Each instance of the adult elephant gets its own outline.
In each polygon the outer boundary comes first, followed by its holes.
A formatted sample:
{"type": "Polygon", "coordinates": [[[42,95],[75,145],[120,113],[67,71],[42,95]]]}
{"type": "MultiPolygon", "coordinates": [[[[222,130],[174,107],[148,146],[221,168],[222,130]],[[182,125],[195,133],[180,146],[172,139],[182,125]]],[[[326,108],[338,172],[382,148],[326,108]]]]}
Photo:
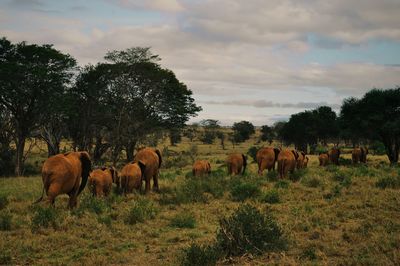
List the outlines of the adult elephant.
{"type": "Polygon", "coordinates": [[[89,174],[91,170],[91,162],[89,154],[84,151],[80,152],[71,152],[63,154],[58,154],[47,159],[43,165],[42,170],[43,189],[41,198],[36,201],[36,203],[41,201],[46,193],[48,202],[54,206],[55,200],[56,197],[61,194],[68,194],[69,198],[68,206],[73,209],[77,204],[77,198],[84,188],[85,188],[89,174]]]}
{"type": "Polygon", "coordinates": [[[265,169],[267,169],[269,173],[271,170],[275,170],[275,162],[277,161],[278,155],[280,151],[278,148],[267,147],[263,148],[262,148],[257,152],[256,157],[257,162],[258,166],[258,174],[261,175],[265,169]]]}
{"type": "Polygon", "coordinates": [[[295,150],[291,150],[288,149],[281,151],[278,156],[278,173],[280,178],[282,179],[287,177],[287,173],[289,172],[293,173],[296,167],[296,165],[297,159],[299,155],[295,150]]]}
{"type": "Polygon", "coordinates": [[[247,164],[247,159],[245,155],[240,153],[233,153],[229,155],[226,161],[229,175],[237,175],[241,173],[242,175],[246,172],[245,171],[247,164]]]}
{"type": "Polygon", "coordinates": [[[339,165],[340,149],[337,147],[333,147],[329,152],[329,154],[328,152],[330,162],[335,163],[333,164],[339,165]]]}
{"type": "Polygon", "coordinates": [[[296,167],[297,169],[301,169],[306,167],[308,162],[308,158],[304,152],[298,152],[298,157],[296,163],[296,167]]]}
{"type": "Polygon", "coordinates": [[[318,158],[319,160],[319,166],[324,166],[328,165],[329,161],[329,157],[328,153],[320,153],[318,158]]]}
{"type": "Polygon", "coordinates": [[[91,172],[88,179],[88,184],[89,188],[93,195],[94,196],[101,197],[105,196],[107,197],[111,191],[112,187],[112,185],[114,182],[117,186],[118,189],[120,186],[120,182],[117,170],[113,167],[102,167],[91,172]]]}
{"type": "Polygon", "coordinates": [[[146,170],[146,165],[141,161],[137,161],[139,162],[133,162],[128,164],[124,166],[120,173],[121,179],[121,185],[122,191],[125,195],[128,193],[132,193],[134,188],[135,189],[140,191],[142,187],[142,183],[143,179],[145,179],[144,175],[146,170]]]}
{"type": "Polygon", "coordinates": [[[352,152],[352,158],[353,164],[355,164],[359,162],[364,163],[366,163],[367,158],[368,150],[367,148],[360,147],[358,148],[354,148],[352,152]]]}
{"type": "Polygon", "coordinates": [[[138,162],[140,161],[146,166],[145,169],[144,173],[145,187],[145,192],[149,194],[150,188],[150,182],[153,177],[153,190],[158,191],[159,191],[158,178],[159,172],[160,166],[161,168],[162,159],[160,151],[156,149],[150,148],[144,148],[140,150],[139,150],[135,156],[134,161],[134,162],[138,162]]]}
{"type": "Polygon", "coordinates": [[[206,160],[197,160],[193,165],[192,170],[193,176],[199,176],[210,175],[211,173],[211,167],[210,163],[206,160]]]}

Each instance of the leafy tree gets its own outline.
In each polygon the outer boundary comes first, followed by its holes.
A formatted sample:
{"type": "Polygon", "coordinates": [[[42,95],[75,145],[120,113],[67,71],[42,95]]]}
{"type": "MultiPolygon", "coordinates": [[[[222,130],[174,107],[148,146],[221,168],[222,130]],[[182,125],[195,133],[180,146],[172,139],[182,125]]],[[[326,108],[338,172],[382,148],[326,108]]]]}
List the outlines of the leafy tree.
{"type": "Polygon", "coordinates": [[[193,125],[186,126],[185,130],[183,131],[183,135],[188,138],[192,143],[194,139],[197,136],[198,132],[198,124],[196,123],[191,124],[193,125]]]}
{"type": "Polygon", "coordinates": [[[247,121],[242,121],[240,122],[234,123],[233,127],[234,133],[234,138],[237,143],[243,142],[249,139],[251,135],[255,133],[255,129],[253,124],[247,121]]]}
{"type": "Polygon", "coordinates": [[[271,146],[273,140],[276,136],[275,131],[272,129],[274,128],[267,125],[263,125],[261,128],[261,140],[264,141],[268,141],[271,146]]]}
{"type": "Polygon", "coordinates": [[[220,144],[223,150],[225,150],[225,141],[226,137],[224,133],[225,132],[223,132],[220,130],[218,130],[216,134],[217,134],[217,138],[220,140],[220,144]]]}
{"type": "MultiPolygon", "coordinates": [[[[14,139],[16,146],[16,156],[15,175],[21,175],[23,170],[24,152],[26,140],[34,130],[38,129],[49,113],[53,112],[54,101],[49,99],[58,99],[70,81],[73,74],[72,71],[76,65],[75,61],[70,55],[64,54],[56,50],[50,45],[44,45],[28,44],[24,42],[14,44],[3,37],[0,41],[0,104],[4,106],[10,113],[13,125],[15,130],[14,139]]],[[[63,103],[57,102],[58,105],[63,103]]]]}
{"type": "Polygon", "coordinates": [[[362,138],[380,141],[384,144],[388,158],[393,165],[399,161],[400,141],[400,87],[397,88],[384,90],[380,89],[374,89],[365,94],[361,99],[350,98],[345,101],[341,109],[340,119],[341,119],[343,128],[352,138],[357,139],[362,138]],[[358,130],[355,127],[357,124],[358,130]]]}
{"type": "Polygon", "coordinates": [[[172,146],[174,146],[181,141],[181,130],[177,129],[172,129],[169,131],[169,135],[170,141],[172,146]]]}
{"type": "Polygon", "coordinates": [[[8,110],[4,108],[4,107],[0,105],[0,175],[4,175],[3,176],[11,174],[13,171],[13,159],[15,152],[11,145],[13,137],[13,131],[12,118],[8,110]]]}
{"type": "Polygon", "coordinates": [[[218,120],[209,119],[205,119],[200,122],[200,125],[203,127],[204,131],[201,137],[200,138],[201,141],[206,144],[212,144],[217,136],[218,130],[220,128],[218,120]]]}

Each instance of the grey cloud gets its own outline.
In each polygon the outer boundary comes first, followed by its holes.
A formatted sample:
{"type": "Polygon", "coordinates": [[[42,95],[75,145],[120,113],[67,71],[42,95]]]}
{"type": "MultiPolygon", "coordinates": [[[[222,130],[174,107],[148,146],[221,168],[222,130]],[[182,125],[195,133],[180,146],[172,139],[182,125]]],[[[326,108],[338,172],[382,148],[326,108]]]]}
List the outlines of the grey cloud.
{"type": "Polygon", "coordinates": [[[258,108],[268,108],[272,107],[279,108],[296,108],[313,109],[322,106],[329,106],[333,108],[334,109],[339,109],[341,105],[337,104],[329,104],[326,102],[309,102],[287,103],[278,103],[270,101],[260,100],[233,100],[229,101],[199,101],[200,104],[224,105],[245,106],[250,106],[258,108]]]}

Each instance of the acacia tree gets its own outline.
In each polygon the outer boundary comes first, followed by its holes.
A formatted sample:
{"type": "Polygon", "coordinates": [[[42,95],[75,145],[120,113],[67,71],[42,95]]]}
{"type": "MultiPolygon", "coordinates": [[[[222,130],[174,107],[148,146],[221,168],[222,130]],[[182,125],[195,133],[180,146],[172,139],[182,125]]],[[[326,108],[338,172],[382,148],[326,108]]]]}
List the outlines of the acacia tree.
{"type": "Polygon", "coordinates": [[[50,45],[44,45],[28,44],[24,42],[14,44],[3,37],[0,41],[0,102],[10,113],[14,128],[14,139],[16,146],[16,153],[15,174],[19,176],[23,170],[24,151],[26,140],[34,130],[38,128],[43,120],[45,115],[53,111],[51,98],[56,98],[64,91],[65,87],[70,81],[72,75],[72,71],[76,64],[75,60],[71,56],[56,50],[50,45]]]}
{"type": "Polygon", "coordinates": [[[270,145],[272,144],[273,140],[276,136],[274,130],[272,129],[274,128],[267,125],[263,125],[261,128],[261,140],[264,141],[268,141],[270,145]]]}
{"type": "Polygon", "coordinates": [[[233,124],[233,129],[234,133],[233,137],[234,137],[236,143],[244,142],[245,141],[249,139],[251,135],[255,133],[255,129],[253,124],[247,121],[242,121],[233,124]]]}

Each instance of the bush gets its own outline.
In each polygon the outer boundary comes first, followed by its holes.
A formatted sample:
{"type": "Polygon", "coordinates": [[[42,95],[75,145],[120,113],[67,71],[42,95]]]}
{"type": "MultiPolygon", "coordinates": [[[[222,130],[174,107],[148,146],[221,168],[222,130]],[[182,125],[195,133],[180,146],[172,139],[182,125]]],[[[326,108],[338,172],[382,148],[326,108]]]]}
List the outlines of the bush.
{"type": "Polygon", "coordinates": [[[373,150],[375,155],[384,155],[386,154],[386,150],[384,145],[383,143],[379,141],[377,141],[373,142],[370,146],[370,149],[373,150]]]}
{"type": "Polygon", "coordinates": [[[170,226],[180,228],[195,228],[196,224],[196,220],[193,214],[189,212],[183,212],[178,214],[173,218],[172,219],[170,223],[170,226]]]}
{"type": "Polygon", "coordinates": [[[88,211],[96,214],[100,214],[104,213],[111,208],[110,203],[107,199],[99,198],[89,195],[85,195],[85,197],[82,197],[81,203],[80,203],[79,207],[75,209],[72,213],[76,215],[80,216],[84,213],[83,212],[87,210],[88,211]]]}
{"type": "Polygon", "coordinates": [[[277,190],[273,189],[269,191],[268,191],[262,195],[261,200],[263,202],[269,203],[272,204],[278,203],[280,202],[280,198],[279,193],[277,190]]]}
{"type": "Polygon", "coordinates": [[[299,170],[295,170],[292,174],[291,172],[289,176],[290,180],[294,181],[298,181],[299,180],[306,174],[307,170],[305,169],[297,169],[299,170]]]}
{"type": "Polygon", "coordinates": [[[311,176],[311,177],[308,176],[304,178],[301,181],[302,184],[308,187],[310,187],[314,188],[319,187],[322,183],[321,179],[319,177],[315,176],[311,176]]]}
{"type": "Polygon", "coordinates": [[[243,201],[249,198],[259,196],[261,191],[260,190],[257,184],[247,183],[238,183],[234,185],[233,184],[231,191],[231,195],[233,200],[236,201],[243,201]]]}
{"type": "Polygon", "coordinates": [[[3,212],[0,215],[0,230],[2,231],[6,231],[11,230],[12,218],[12,217],[9,213],[3,212]]]}
{"type": "Polygon", "coordinates": [[[258,209],[253,206],[247,204],[239,207],[231,217],[220,219],[220,228],[217,233],[216,239],[218,248],[227,256],[235,256],[242,255],[246,253],[259,254],[265,251],[274,251],[281,250],[286,248],[286,241],[283,237],[282,231],[275,220],[270,216],[262,214],[258,209]]]}
{"type": "Polygon", "coordinates": [[[268,181],[277,181],[278,179],[278,173],[274,171],[269,171],[271,172],[267,172],[266,176],[268,181]]]}
{"type": "Polygon", "coordinates": [[[261,148],[254,146],[253,146],[249,148],[247,153],[253,160],[253,161],[257,163],[256,155],[258,151],[261,148]]]}
{"type": "Polygon", "coordinates": [[[146,220],[155,218],[158,213],[158,209],[154,204],[154,203],[149,200],[145,199],[139,199],[138,201],[134,202],[134,203],[127,216],[125,220],[125,223],[130,224],[134,224],[138,223],[143,222],[146,220]]]}
{"type": "Polygon", "coordinates": [[[383,189],[390,188],[395,189],[400,188],[400,177],[399,175],[397,176],[389,176],[382,178],[376,182],[376,186],[383,189]]]}
{"type": "Polygon", "coordinates": [[[0,195],[0,210],[4,209],[8,204],[9,203],[8,198],[6,195],[0,195]]]}
{"type": "Polygon", "coordinates": [[[183,250],[183,255],[181,259],[181,265],[186,266],[208,266],[215,265],[219,257],[219,253],[217,251],[214,246],[206,246],[208,245],[203,246],[193,243],[189,246],[189,247],[183,250]]]}
{"type": "Polygon", "coordinates": [[[51,207],[42,207],[38,206],[34,208],[34,215],[32,218],[31,225],[32,231],[36,231],[40,228],[47,228],[52,227],[55,229],[59,228],[58,227],[59,221],[59,213],[55,208],[51,207]]]}
{"type": "Polygon", "coordinates": [[[289,182],[285,180],[279,180],[279,181],[275,183],[274,187],[277,188],[288,189],[289,187],[289,182]]]}
{"type": "Polygon", "coordinates": [[[97,220],[98,222],[103,224],[109,227],[113,226],[112,225],[112,217],[109,215],[104,215],[106,216],[101,216],[97,218],[97,220]]]}

